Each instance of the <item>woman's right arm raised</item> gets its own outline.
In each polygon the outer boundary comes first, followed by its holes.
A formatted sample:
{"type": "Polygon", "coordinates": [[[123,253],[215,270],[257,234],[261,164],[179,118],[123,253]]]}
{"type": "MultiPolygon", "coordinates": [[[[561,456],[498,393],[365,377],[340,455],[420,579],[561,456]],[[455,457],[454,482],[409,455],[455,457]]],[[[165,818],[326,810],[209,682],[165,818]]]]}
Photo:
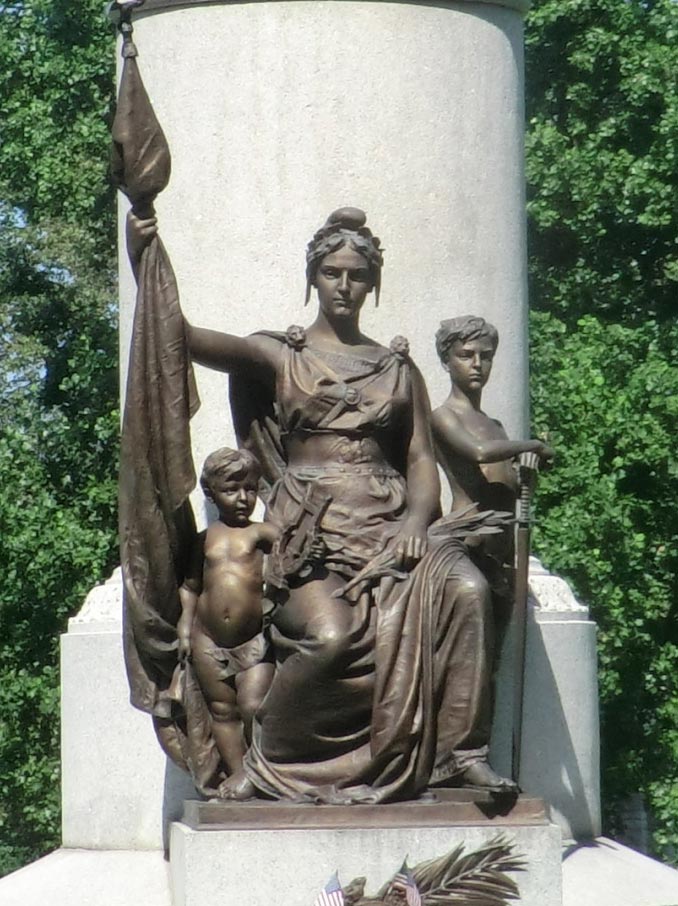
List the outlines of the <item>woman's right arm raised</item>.
{"type": "MultiPolygon", "coordinates": [[[[260,335],[249,337],[240,337],[207,329],[194,327],[186,321],[186,329],[189,348],[193,361],[210,368],[228,373],[248,366],[267,373],[265,376],[270,377],[274,375],[280,351],[280,344],[271,337],[260,335]]],[[[127,217],[127,247],[131,265],[136,279],[138,275],[139,264],[143,251],[157,233],[157,221],[155,217],[148,219],[137,218],[130,210],[127,217]]]]}
{"type": "Polygon", "coordinates": [[[260,372],[260,377],[273,377],[280,354],[280,343],[271,337],[262,335],[247,337],[240,337],[203,328],[196,328],[185,321],[189,349],[193,361],[215,370],[229,372],[251,367],[260,372]]]}

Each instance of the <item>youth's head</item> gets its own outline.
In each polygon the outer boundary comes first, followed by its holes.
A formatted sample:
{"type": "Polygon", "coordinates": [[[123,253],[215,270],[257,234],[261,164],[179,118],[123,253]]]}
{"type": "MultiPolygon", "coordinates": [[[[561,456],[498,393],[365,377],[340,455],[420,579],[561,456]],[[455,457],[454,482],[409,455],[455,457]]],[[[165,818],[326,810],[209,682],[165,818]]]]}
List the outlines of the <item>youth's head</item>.
{"type": "Polygon", "coordinates": [[[200,480],[205,496],[214,503],[223,522],[233,526],[244,526],[248,524],[250,516],[256,503],[259,478],[261,474],[261,468],[256,458],[247,450],[235,450],[226,446],[211,453],[205,460],[200,480]]]}
{"type": "Polygon", "coordinates": [[[481,390],[485,385],[489,378],[495,353],[498,345],[498,332],[494,326],[477,316],[464,316],[443,321],[436,335],[436,348],[443,367],[449,372],[452,382],[465,392],[481,390]]]}
{"type": "Polygon", "coordinates": [[[318,230],[308,245],[306,256],[307,293],[305,298],[308,303],[312,286],[317,288],[320,307],[328,317],[357,317],[368,293],[374,288],[378,305],[383,255],[379,239],[373,235],[366,225],[366,214],[357,208],[346,207],[337,210],[330,215],[325,225],[318,230]]]}

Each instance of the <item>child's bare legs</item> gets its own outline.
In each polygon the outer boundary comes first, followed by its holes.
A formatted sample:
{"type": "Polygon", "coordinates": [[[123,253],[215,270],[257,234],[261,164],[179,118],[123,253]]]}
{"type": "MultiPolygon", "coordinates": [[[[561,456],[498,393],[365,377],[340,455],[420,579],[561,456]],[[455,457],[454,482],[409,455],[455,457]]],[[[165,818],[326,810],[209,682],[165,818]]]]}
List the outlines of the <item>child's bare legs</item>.
{"type": "Polygon", "coordinates": [[[251,741],[251,733],[253,717],[260,706],[270,686],[275,670],[274,663],[263,661],[236,675],[237,704],[243,722],[245,735],[248,745],[251,741]]]}
{"type": "MultiPolygon", "coordinates": [[[[273,663],[262,662],[236,675],[237,705],[243,722],[245,734],[248,744],[251,740],[252,721],[255,713],[261,704],[271,683],[275,668],[273,663]]],[[[256,796],[256,790],[242,768],[236,772],[222,783],[219,788],[219,794],[223,799],[244,800],[256,796]]]]}
{"type": "Polygon", "coordinates": [[[191,637],[192,663],[195,674],[203,694],[212,719],[212,730],[215,742],[222,759],[230,775],[242,774],[242,762],[245,751],[243,724],[238,707],[235,684],[232,679],[225,681],[222,677],[223,666],[208,652],[215,647],[213,640],[195,628],[191,637]]]}

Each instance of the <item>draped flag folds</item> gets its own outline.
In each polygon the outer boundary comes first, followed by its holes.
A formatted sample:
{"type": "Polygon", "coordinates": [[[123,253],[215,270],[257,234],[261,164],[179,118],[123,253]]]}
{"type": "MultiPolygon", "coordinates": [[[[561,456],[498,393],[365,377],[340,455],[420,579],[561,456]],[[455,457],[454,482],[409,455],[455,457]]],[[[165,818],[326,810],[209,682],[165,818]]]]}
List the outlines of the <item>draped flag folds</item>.
{"type": "MultiPolygon", "coordinates": [[[[199,406],[175,277],[166,250],[156,235],[142,253],[137,275],[138,290],[133,325],[122,430],[119,502],[119,526],[124,585],[124,648],[133,705],[153,715],[159,739],[172,759],[195,772],[187,740],[186,697],[196,685],[183,675],[178,683],[176,624],[181,611],[179,592],[197,532],[188,496],[197,482],[191,453],[189,421],[199,406]]],[[[124,64],[113,131],[112,171],[114,182],[131,200],[133,212],[140,217],[153,217],[153,200],[168,183],[171,166],[170,151],[143,84],[136,60],[136,49],[127,34],[123,46],[124,64]]],[[[198,775],[210,776],[218,759],[209,743],[200,750],[198,775]]],[[[198,725],[206,723],[199,707],[194,712],[198,725]]],[[[198,726],[198,735],[204,735],[205,726],[198,726]]]]}

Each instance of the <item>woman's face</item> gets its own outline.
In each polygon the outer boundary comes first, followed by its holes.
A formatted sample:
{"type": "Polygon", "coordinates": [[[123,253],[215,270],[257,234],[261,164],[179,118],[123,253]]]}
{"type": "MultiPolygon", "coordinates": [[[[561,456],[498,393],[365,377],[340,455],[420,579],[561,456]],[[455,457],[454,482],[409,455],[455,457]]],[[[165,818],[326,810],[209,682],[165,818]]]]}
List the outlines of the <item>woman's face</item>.
{"type": "Polygon", "coordinates": [[[373,288],[368,261],[347,243],[341,248],[325,257],[320,263],[317,271],[315,283],[318,293],[320,309],[330,321],[337,319],[357,319],[361,308],[367,295],[373,288]]]}

